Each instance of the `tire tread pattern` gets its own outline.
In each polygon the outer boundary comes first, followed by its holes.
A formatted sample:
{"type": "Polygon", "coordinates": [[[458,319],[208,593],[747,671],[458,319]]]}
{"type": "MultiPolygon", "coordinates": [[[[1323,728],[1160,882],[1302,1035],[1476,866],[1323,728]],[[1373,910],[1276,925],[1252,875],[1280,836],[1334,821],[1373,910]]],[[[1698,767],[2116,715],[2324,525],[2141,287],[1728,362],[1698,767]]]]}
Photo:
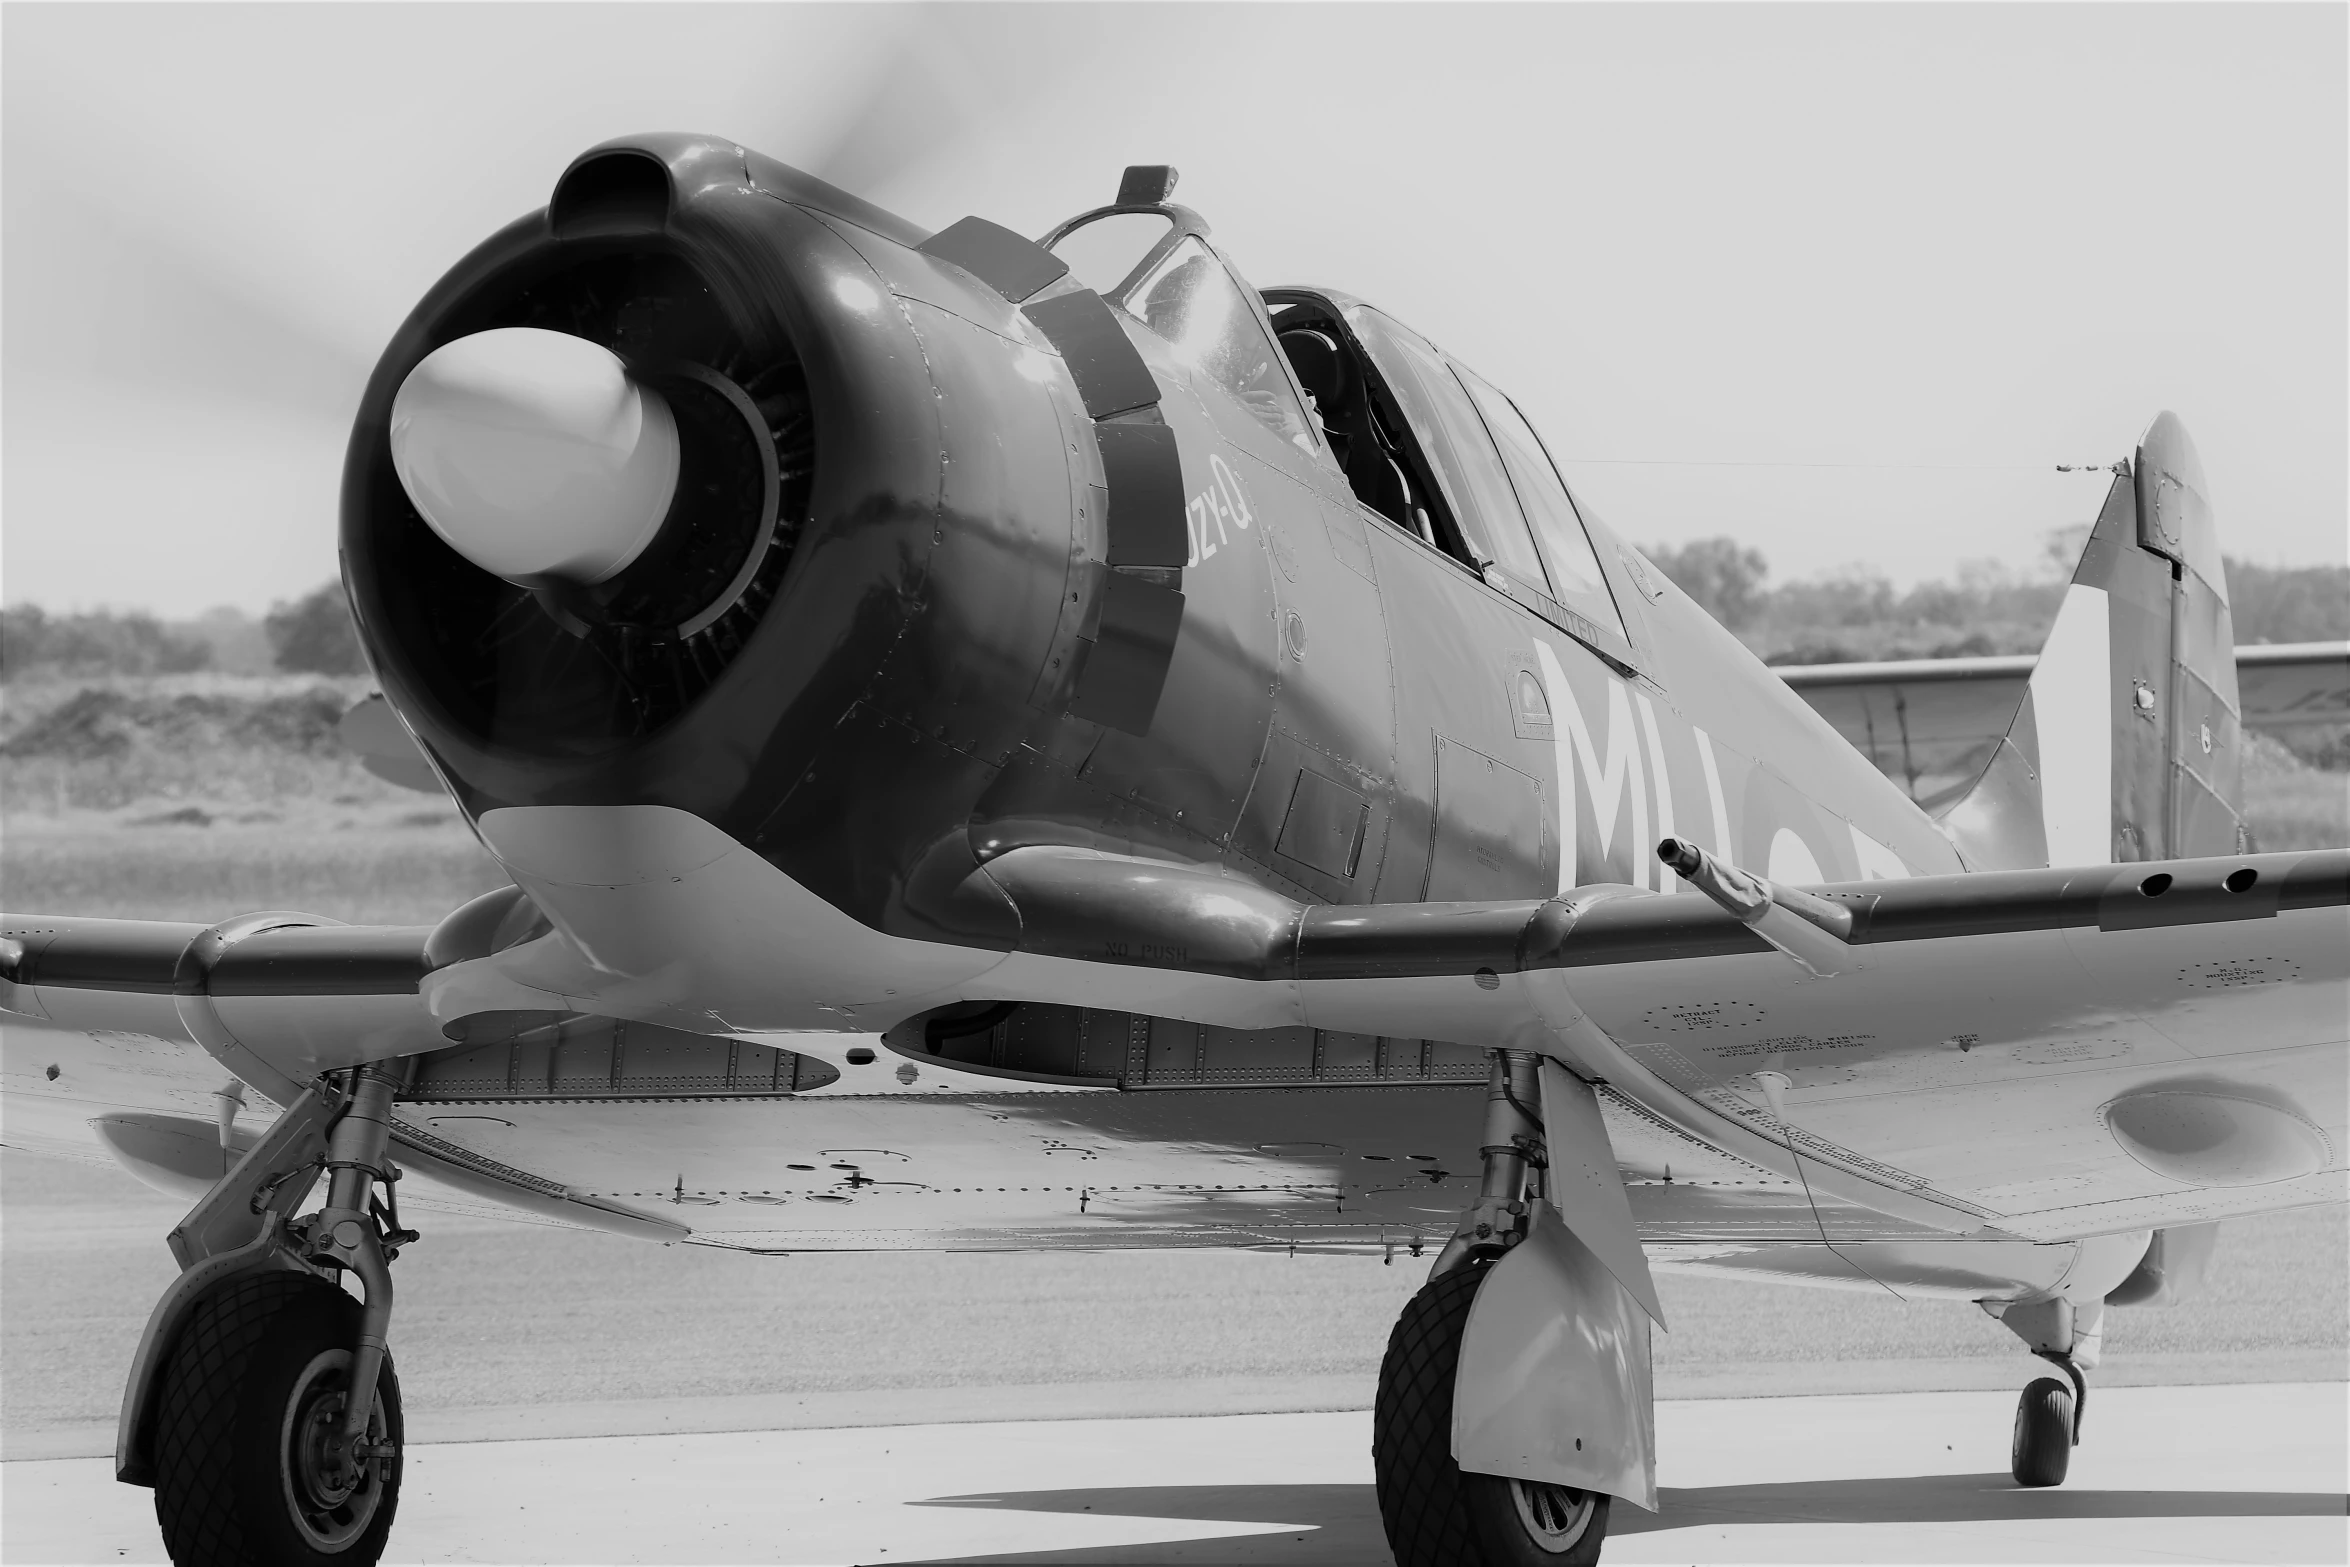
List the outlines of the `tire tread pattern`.
{"type": "Polygon", "coordinates": [[[231,1470],[239,1395],[250,1358],[285,1305],[310,1282],[306,1275],[274,1270],[231,1280],[198,1302],[170,1355],[157,1401],[153,1432],[156,1512],[167,1549],[177,1567],[201,1563],[242,1563],[251,1559],[231,1470]]]}
{"type": "Polygon", "coordinates": [[[2070,1386],[2053,1378],[2039,1378],[2027,1386],[2020,1398],[2011,1457],[2011,1473],[2020,1487],[2042,1488],[2060,1485],[2068,1474],[2073,1432],[2074,1396],[2070,1386]]]}
{"type": "MultiPolygon", "coordinates": [[[[334,1285],[307,1272],[275,1270],[234,1277],[198,1301],[172,1350],[159,1388],[153,1429],[156,1514],[167,1550],[176,1567],[252,1567],[277,1561],[283,1550],[248,1526],[244,1510],[257,1502],[248,1492],[247,1458],[240,1445],[261,1413],[243,1407],[254,1386],[257,1359],[290,1333],[299,1338],[304,1317],[332,1322],[337,1336],[356,1336],[360,1314],[358,1303],[334,1285]]],[[[376,1560],[396,1502],[397,1477],[376,1526],[363,1541],[337,1559],[354,1567],[376,1560]]],[[[396,1375],[387,1356],[379,1383],[395,1444],[401,1439],[396,1375]]],[[[264,1424],[275,1426],[274,1410],[264,1424]]]]}
{"type": "Polygon", "coordinates": [[[1479,1567],[1483,1560],[1450,1446],[1455,1378],[1466,1319],[1486,1269],[1469,1265],[1429,1281],[1406,1306],[1390,1336],[1380,1372],[1373,1424],[1373,1458],[1380,1515],[1397,1567],[1479,1567]]]}

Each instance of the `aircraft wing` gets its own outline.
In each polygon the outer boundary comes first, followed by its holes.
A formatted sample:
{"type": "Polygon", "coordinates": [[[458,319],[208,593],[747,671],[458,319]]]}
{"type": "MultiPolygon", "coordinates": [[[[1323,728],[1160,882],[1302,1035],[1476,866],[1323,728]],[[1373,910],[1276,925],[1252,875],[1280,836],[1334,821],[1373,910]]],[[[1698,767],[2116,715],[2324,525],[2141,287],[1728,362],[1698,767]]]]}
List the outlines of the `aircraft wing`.
{"type": "MultiPolygon", "coordinates": [[[[211,927],[171,922],[0,916],[0,1075],[8,1090],[7,1145],[68,1157],[88,1157],[93,1137],[149,1184],[194,1199],[220,1172],[223,1155],[249,1149],[271,1112],[267,1104],[222,1091],[233,1079],[284,1106],[316,1075],[361,1062],[449,1048],[419,991],[435,964],[430,927],[371,927],[313,923],[304,915],[255,915],[211,927]]],[[[660,1239],[679,1239],[685,1229],[475,1154],[410,1121],[393,1132],[401,1162],[443,1207],[512,1209],[540,1219],[660,1239]]]]}
{"type": "MultiPolygon", "coordinates": [[[[1017,943],[974,978],[908,1004],[1007,999],[1076,1006],[1119,1043],[1108,1078],[994,1072],[925,1050],[920,1033],[812,1033],[737,1016],[726,1039],[631,1023],[625,1063],[614,1036],[516,1016],[513,1035],[452,1040],[430,1011],[435,986],[507,953],[442,964],[426,932],[336,927],[260,929],[207,959],[204,927],[12,919],[0,963],[12,1142],[81,1133],[84,1119],[161,1110],[201,1125],[230,1069],[261,1085],[360,1059],[428,1053],[403,1098],[402,1159],[451,1165],[500,1200],[571,1222],[794,1250],[859,1245],[1375,1244],[1458,1211],[1475,1150],[1451,1148],[1435,1096],[1476,1094],[1474,1084],[1319,1076],[1344,1042],[1375,1038],[1543,1049],[1593,1081],[1643,1240],[1702,1252],[1809,1239],[1909,1248],[1906,1276],[1976,1293],[2030,1274],[2034,1243],[2340,1198],[2350,1123],[2350,849],[1880,881],[1787,892],[1744,919],[1700,895],[1593,886],[1551,901],[1307,907],[1213,870],[1040,845],[1001,853],[976,870],[1019,915],[1017,943]],[[838,1174],[808,1149],[888,1150],[889,1179],[838,1174]],[[1400,1182],[1365,1153],[1433,1156],[1400,1182]]],[[[614,889],[616,917],[651,919],[653,903],[687,888],[614,889]]],[[[574,1015],[598,1010],[585,967],[563,993],[574,1015]]]]}
{"type": "MultiPolygon", "coordinates": [[[[2340,1196],[2350,1120],[2350,849],[1850,883],[1776,897],[1751,923],[1702,896],[1597,888],[1548,902],[1309,908],[1242,902],[1231,881],[1204,874],[1188,889],[1169,871],[1022,849],[990,863],[1043,958],[1175,952],[1197,978],[1178,984],[1160,970],[1128,987],[1138,1002],[1212,1022],[1552,1048],[1658,1128],[1843,1201],[1959,1235],[1989,1230],[2038,1238],[2136,1228],[2340,1196]],[[1784,1078],[1783,1106],[1773,1104],[1758,1071],[1784,1078]]],[[[990,983],[1071,984],[1077,975],[1011,959],[990,983]]],[[[1121,989],[1088,963],[1093,996],[1121,989]]]]}
{"type": "MultiPolygon", "coordinates": [[[[1931,811],[1971,785],[2006,732],[2037,662],[2035,655],[1789,666],[1778,671],[1785,682],[1921,806],[1931,811]]],[[[2237,647],[2236,666],[2243,723],[2255,729],[2350,721],[2350,641],[2237,647]]]]}

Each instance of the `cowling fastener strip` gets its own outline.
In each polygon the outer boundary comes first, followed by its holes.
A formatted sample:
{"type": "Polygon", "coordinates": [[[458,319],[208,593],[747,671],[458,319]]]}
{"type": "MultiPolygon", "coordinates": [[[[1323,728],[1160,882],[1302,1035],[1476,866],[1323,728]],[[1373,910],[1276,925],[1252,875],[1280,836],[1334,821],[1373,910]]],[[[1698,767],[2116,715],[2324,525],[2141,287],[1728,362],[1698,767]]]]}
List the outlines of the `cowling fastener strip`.
{"type": "Polygon", "coordinates": [[[973,215],[925,240],[920,251],[961,268],[1022,309],[1023,316],[1052,346],[1068,368],[1092,427],[1107,494],[1107,560],[1096,632],[1083,649],[1067,711],[1079,718],[1138,735],[1147,734],[1167,677],[1185,609],[1181,579],[1190,551],[1179,444],[1161,411],[1158,383],[1107,300],[1083,287],[1036,298],[1069,274],[1062,258],[1001,226],[973,215]]]}

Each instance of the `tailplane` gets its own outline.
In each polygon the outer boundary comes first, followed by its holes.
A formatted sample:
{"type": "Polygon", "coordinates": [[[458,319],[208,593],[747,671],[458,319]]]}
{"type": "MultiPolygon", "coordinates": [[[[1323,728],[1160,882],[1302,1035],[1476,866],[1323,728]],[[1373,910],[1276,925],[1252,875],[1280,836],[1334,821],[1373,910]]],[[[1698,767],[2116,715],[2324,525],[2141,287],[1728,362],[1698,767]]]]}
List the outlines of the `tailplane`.
{"type": "Polygon", "coordinates": [[[2240,722],[2231,619],[2219,543],[2198,456],[2177,416],[2165,411],[2148,427],[2131,464],[2120,466],[2010,727],[1975,786],[1942,812],[1943,824],[1971,868],[1992,869],[2123,862],[2237,852],[2245,843],[2240,812],[2240,722]]]}

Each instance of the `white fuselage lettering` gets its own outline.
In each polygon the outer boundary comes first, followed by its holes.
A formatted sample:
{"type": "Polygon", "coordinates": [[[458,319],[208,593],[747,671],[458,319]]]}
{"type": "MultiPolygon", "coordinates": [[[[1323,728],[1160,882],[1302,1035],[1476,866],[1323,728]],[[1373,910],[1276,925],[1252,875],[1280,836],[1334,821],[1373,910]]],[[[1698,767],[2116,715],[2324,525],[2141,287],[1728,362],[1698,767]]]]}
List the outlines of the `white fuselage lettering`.
{"type": "Polygon", "coordinates": [[[1558,885],[1562,892],[1600,875],[1616,861],[1616,829],[1629,794],[1631,841],[1625,858],[1624,879],[1634,886],[1648,887],[1649,809],[1648,782],[1630,698],[1622,681],[1603,675],[1608,695],[1604,739],[1596,742],[1555,651],[1539,639],[1534,647],[1552,709],[1560,851],[1558,885]],[[1580,851],[1578,798],[1586,793],[1590,797],[1595,851],[1586,862],[1580,851]]]}

